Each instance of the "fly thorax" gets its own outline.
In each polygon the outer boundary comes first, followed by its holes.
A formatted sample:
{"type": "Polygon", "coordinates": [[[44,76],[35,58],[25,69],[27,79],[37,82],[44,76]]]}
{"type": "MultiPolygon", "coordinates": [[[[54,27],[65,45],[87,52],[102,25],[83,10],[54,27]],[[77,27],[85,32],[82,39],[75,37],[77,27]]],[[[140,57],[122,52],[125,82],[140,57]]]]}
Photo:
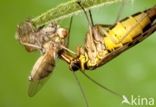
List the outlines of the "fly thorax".
{"type": "Polygon", "coordinates": [[[37,32],[35,33],[37,33],[37,37],[39,40],[39,42],[44,43],[50,41],[56,34],[57,36],[56,31],[56,26],[52,26],[50,23],[48,26],[42,28],[37,32]]]}
{"type": "Polygon", "coordinates": [[[57,34],[53,39],[54,42],[57,43],[61,43],[61,39],[57,34]]]}
{"type": "Polygon", "coordinates": [[[36,33],[31,33],[29,36],[29,40],[30,38],[29,43],[32,44],[36,44],[38,41],[36,37],[37,36],[36,33]]]}

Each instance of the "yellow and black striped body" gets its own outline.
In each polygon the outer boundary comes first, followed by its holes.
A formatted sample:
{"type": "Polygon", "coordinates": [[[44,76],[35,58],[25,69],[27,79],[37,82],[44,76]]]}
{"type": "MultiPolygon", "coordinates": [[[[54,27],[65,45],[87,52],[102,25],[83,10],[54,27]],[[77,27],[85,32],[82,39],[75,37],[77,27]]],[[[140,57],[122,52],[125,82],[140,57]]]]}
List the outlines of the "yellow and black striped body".
{"type": "Polygon", "coordinates": [[[154,8],[155,10],[155,15],[151,17],[150,15],[150,11],[154,11],[153,10],[149,10],[141,13],[138,13],[123,20],[117,23],[113,28],[108,31],[108,37],[107,35],[104,39],[104,44],[106,45],[106,49],[112,51],[116,48],[121,47],[126,43],[132,42],[134,39],[134,38],[143,33],[144,33],[144,30],[143,29],[145,28],[153,22],[154,21],[150,19],[154,19],[152,18],[155,17],[156,13],[156,8],[154,8]]]}
{"type": "Polygon", "coordinates": [[[112,26],[106,27],[103,25],[96,25],[89,29],[91,30],[87,33],[86,38],[85,46],[81,48],[80,47],[79,54],[76,58],[72,59],[71,63],[70,64],[70,68],[74,71],[78,70],[78,69],[82,70],[89,69],[94,69],[104,64],[118,55],[124,51],[135,45],[147,37],[156,30],[156,25],[155,27],[154,22],[156,18],[156,7],[154,7],[139,13],[137,13],[118,22],[112,26]]]}

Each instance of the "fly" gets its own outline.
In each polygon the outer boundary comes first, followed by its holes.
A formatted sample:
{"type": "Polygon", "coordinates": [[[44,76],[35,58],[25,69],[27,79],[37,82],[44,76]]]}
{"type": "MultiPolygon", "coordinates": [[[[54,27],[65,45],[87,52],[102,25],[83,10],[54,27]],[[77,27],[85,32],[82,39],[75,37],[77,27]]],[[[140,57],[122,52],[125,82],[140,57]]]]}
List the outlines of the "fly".
{"type": "MultiPolygon", "coordinates": [[[[79,48],[78,53],[77,51],[77,56],[73,56],[70,54],[66,53],[61,55],[65,61],[69,63],[71,71],[75,71],[80,70],[82,71],[87,70],[92,70],[108,62],[129,48],[134,46],[149,36],[154,32],[156,31],[156,25],[155,21],[156,17],[156,7],[155,7],[148,9],[143,12],[137,13],[118,22],[113,25],[109,25],[98,24],[94,25],[92,20],[91,13],[90,11],[90,20],[85,12],[86,16],[89,23],[89,32],[87,32],[84,46],[79,48]]],[[[82,9],[86,12],[84,8],[82,7],[80,3],[78,3],[82,8],[82,9]]]]}
{"type": "Polygon", "coordinates": [[[28,90],[28,95],[30,96],[34,96],[39,90],[43,85],[48,78],[49,76],[52,72],[55,66],[55,61],[58,56],[58,53],[64,49],[66,44],[65,41],[66,37],[67,39],[68,32],[65,28],[61,28],[59,25],[52,23],[48,24],[50,25],[39,27],[41,28],[36,29],[30,21],[27,21],[17,27],[17,33],[16,37],[19,42],[25,47],[28,52],[31,52],[39,50],[41,52],[41,56],[38,59],[34,65],[30,75],[29,78],[30,84],[28,90]]]}

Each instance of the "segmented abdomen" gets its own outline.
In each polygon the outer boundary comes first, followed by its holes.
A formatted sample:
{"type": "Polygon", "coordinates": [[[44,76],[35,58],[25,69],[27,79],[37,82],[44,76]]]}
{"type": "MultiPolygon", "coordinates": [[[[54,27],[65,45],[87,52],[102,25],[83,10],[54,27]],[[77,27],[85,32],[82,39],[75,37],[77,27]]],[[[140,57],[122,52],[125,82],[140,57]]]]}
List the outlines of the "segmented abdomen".
{"type": "Polygon", "coordinates": [[[108,36],[107,34],[105,38],[104,36],[104,45],[105,45],[107,50],[112,51],[116,48],[121,47],[125,44],[128,43],[132,42],[134,38],[143,33],[144,33],[144,29],[150,25],[151,25],[153,21],[156,17],[156,7],[154,7],[152,8],[147,10],[141,13],[138,13],[132,16],[126,18],[116,24],[108,31],[108,36]]]}

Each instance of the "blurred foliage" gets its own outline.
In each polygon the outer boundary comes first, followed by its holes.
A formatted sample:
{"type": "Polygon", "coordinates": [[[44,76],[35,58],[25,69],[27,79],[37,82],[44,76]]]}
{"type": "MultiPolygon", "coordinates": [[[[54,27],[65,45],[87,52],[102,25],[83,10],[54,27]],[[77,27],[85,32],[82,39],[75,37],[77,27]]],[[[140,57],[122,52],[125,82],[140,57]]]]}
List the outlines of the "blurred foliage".
{"type": "MultiPolygon", "coordinates": [[[[0,3],[0,45],[1,52],[0,53],[0,73],[1,71],[0,80],[0,107],[44,107],[84,107],[85,105],[78,86],[72,74],[69,70],[67,65],[62,61],[58,60],[55,69],[51,78],[45,85],[43,89],[35,96],[33,98],[29,98],[27,94],[27,88],[28,82],[27,78],[31,70],[34,63],[39,56],[39,52],[33,53],[27,53],[22,46],[21,47],[14,37],[16,29],[16,25],[27,18],[34,17],[51,8],[63,2],[65,2],[68,0],[24,0],[26,1],[18,0],[1,0],[0,3]]],[[[155,47],[156,43],[156,34],[154,34],[146,40],[137,46],[129,50],[107,64],[91,72],[87,71],[88,75],[92,76],[99,82],[122,94],[129,95],[139,95],[145,97],[153,97],[156,99],[155,89],[156,91],[156,64],[155,55],[156,51],[155,47]]],[[[98,87],[86,79],[81,73],[77,72],[77,74],[83,86],[89,102],[90,107],[129,107],[126,105],[121,105],[121,99],[113,95],[98,87]]],[[[83,13],[74,17],[73,25],[71,31],[70,48],[75,51],[77,46],[83,45],[84,38],[88,28],[88,24],[83,13]]],[[[98,23],[113,24],[117,16],[119,8],[121,5],[121,3],[116,3],[92,10],[93,15],[94,23],[98,23]]],[[[144,10],[151,7],[156,4],[156,0],[126,0],[128,1],[124,4],[124,8],[121,12],[120,18],[131,15],[136,12],[144,10]],[[133,3],[129,1],[134,1],[133,3]]],[[[68,28],[69,23],[69,19],[64,20],[58,23],[68,28]]]]}

